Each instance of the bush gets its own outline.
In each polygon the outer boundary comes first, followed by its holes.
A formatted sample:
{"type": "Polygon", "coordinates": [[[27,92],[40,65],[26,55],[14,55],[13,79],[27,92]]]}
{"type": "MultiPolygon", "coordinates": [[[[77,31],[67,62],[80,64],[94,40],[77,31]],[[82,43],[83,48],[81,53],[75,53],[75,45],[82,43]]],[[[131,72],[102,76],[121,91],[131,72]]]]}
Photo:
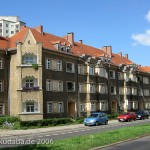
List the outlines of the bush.
{"type": "Polygon", "coordinates": [[[22,127],[39,126],[39,127],[44,126],[54,126],[62,124],[66,124],[74,122],[73,121],[73,120],[69,118],[54,118],[52,119],[46,119],[40,120],[26,121],[21,121],[20,124],[22,127]]]}
{"type": "Polygon", "coordinates": [[[21,120],[17,117],[11,116],[1,116],[0,119],[0,125],[2,125],[5,121],[9,121],[7,122],[11,123],[19,122],[21,120]]]}
{"type": "Polygon", "coordinates": [[[118,119],[116,118],[120,115],[116,113],[111,113],[113,114],[109,114],[107,115],[110,120],[113,119],[118,119]]]}

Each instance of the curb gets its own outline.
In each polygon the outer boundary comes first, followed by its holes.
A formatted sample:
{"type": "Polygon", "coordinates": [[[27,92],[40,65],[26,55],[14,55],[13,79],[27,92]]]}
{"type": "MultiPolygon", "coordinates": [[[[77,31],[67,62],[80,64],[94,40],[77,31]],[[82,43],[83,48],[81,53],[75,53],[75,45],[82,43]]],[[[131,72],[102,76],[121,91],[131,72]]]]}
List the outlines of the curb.
{"type": "Polygon", "coordinates": [[[102,146],[96,147],[89,150],[98,150],[108,147],[120,144],[126,142],[127,142],[138,139],[143,137],[150,136],[150,134],[143,134],[145,135],[138,136],[134,138],[132,138],[125,140],[117,142],[110,144],[102,146]]]}

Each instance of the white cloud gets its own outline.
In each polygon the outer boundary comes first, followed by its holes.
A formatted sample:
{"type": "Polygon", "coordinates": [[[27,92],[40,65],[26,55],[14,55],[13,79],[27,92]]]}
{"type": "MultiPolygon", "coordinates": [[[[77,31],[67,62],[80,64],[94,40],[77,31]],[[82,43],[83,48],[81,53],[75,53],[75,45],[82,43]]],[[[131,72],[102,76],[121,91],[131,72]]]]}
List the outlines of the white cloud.
{"type": "Polygon", "coordinates": [[[146,30],[145,33],[137,34],[133,34],[132,33],[131,38],[134,40],[136,41],[132,44],[135,45],[140,44],[146,46],[150,46],[150,29],[148,30],[146,30]]]}
{"type": "Polygon", "coordinates": [[[147,14],[146,13],[145,17],[150,23],[150,9],[147,14]]]}

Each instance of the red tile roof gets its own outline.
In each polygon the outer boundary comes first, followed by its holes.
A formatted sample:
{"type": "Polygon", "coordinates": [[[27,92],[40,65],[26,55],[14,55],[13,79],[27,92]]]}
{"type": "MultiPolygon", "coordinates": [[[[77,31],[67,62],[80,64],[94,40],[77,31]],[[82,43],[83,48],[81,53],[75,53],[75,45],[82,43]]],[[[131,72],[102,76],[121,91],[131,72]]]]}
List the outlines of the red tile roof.
{"type": "Polygon", "coordinates": [[[149,72],[150,74],[150,66],[142,66],[138,69],[140,69],[140,71],[145,72],[149,72]]]}
{"type": "MultiPolygon", "coordinates": [[[[19,32],[10,38],[6,38],[0,37],[0,49],[15,48],[16,48],[16,42],[23,42],[24,39],[29,31],[29,29],[32,33],[34,37],[37,42],[41,42],[42,43],[42,47],[46,49],[55,50],[53,51],[58,51],[54,46],[53,44],[58,43],[67,44],[65,45],[70,45],[72,44],[68,41],[67,40],[65,35],[65,37],[61,37],[50,34],[43,32],[43,34],[40,33],[40,32],[33,28],[32,28],[25,27],[21,29],[20,32],[19,32]]],[[[82,55],[83,54],[92,55],[90,56],[98,57],[102,56],[109,57],[109,55],[105,53],[102,49],[94,48],[96,47],[89,46],[85,44],[77,42],[74,42],[74,45],[72,45],[72,51],[71,55],[78,56],[82,55]]],[[[133,64],[133,62],[127,58],[119,55],[120,54],[116,54],[112,53],[112,64],[115,65],[124,64],[128,65],[133,64]]],[[[148,72],[150,72],[150,67],[140,67],[141,71],[148,72]]],[[[62,51],[61,53],[63,53],[62,51]]]]}

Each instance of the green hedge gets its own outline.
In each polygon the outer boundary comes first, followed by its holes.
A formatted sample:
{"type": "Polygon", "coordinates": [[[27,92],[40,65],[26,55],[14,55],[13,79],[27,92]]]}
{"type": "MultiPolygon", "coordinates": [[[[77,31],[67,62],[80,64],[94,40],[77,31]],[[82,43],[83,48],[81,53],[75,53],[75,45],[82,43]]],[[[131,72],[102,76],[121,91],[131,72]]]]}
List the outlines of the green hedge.
{"type": "Polygon", "coordinates": [[[54,126],[58,125],[63,124],[73,123],[73,120],[69,118],[53,118],[51,119],[46,119],[40,120],[26,121],[21,121],[20,124],[22,127],[26,127],[37,126],[54,126]]]}
{"type": "Polygon", "coordinates": [[[116,113],[111,113],[113,114],[109,114],[107,115],[110,120],[113,119],[118,119],[116,118],[120,115],[116,113]]]}
{"type": "Polygon", "coordinates": [[[6,121],[8,121],[10,123],[19,122],[21,120],[17,117],[11,116],[0,116],[0,125],[1,125],[6,121]]]}

